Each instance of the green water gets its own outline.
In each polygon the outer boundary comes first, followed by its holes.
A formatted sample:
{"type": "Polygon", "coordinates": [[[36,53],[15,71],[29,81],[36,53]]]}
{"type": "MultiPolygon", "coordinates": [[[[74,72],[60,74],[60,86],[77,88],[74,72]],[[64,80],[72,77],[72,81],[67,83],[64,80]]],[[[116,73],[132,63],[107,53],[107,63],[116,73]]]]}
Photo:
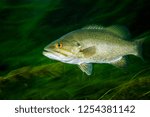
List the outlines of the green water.
{"type": "Polygon", "coordinates": [[[149,22],[150,20],[149,15],[150,6],[146,0],[139,0],[135,1],[131,0],[123,0],[125,1],[113,0],[109,1],[103,0],[79,0],[81,1],[73,0],[13,0],[15,1],[7,0],[1,0],[0,3],[0,99],[150,99],[150,27],[149,22]],[[65,64],[57,61],[51,60],[42,55],[43,48],[52,41],[57,39],[61,36],[73,30],[86,26],[92,24],[94,24],[107,26],[117,24],[128,26],[132,36],[131,41],[132,41],[140,37],[145,37],[146,39],[143,45],[143,53],[144,61],[134,56],[129,56],[129,65],[124,69],[120,69],[108,64],[94,64],[94,70],[92,75],[88,76],[82,72],[76,65],[65,64]]]}

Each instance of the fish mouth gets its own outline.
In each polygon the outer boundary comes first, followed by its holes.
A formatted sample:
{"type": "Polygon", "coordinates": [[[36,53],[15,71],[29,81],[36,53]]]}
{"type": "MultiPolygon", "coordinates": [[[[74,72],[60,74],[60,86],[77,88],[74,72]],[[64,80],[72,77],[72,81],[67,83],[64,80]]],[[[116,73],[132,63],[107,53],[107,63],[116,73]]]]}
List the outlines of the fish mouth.
{"type": "Polygon", "coordinates": [[[50,50],[48,50],[44,49],[43,53],[45,56],[49,54],[57,55],[56,54],[56,53],[50,50]]]}
{"type": "Polygon", "coordinates": [[[58,55],[56,54],[61,54],[59,52],[51,50],[44,49],[43,54],[52,54],[56,56],[58,55]]]}
{"type": "Polygon", "coordinates": [[[48,53],[50,51],[44,50],[43,53],[48,53]]]}
{"type": "Polygon", "coordinates": [[[45,47],[43,52],[51,52],[52,50],[46,48],[45,47]]]}
{"type": "Polygon", "coordinates": [[[43,52],[43,56],[44,54],[45,56],[49,53],[52,53],[50,51],[44,50],[43,52]]]}
{"type": "Polygon", "coordinates": [[[45,50],[44,49],[43,54],[46,53],[51,53],[53,52],[49,50],[45,50]]]}
{"type": "Polygon", "coordinates": [[[47,56],[47,57],[52,59],[61,60],[61,58],[65,58],[67,57],[63,54],[57,51],[50,50],[44,49],[43,54],[43,55],[47,56]]]}
{"type": "Polygon", "coordinates": [[[43,54],[52,54],[56,56],[59,56],[68,57],[68,54],[64,52],[61,52],[57,50],[53,50],[47,49],[45,48],[43,52],[43,54]]]}
{"type": "Polygon", "coordinates": [[[51,59],[60,61],[65,62],[71,61],[73,58],[72,57],[68,57],[68,56],[57,51],[50,50],[44,49],[43,54],[45,56],[51,59]]]}

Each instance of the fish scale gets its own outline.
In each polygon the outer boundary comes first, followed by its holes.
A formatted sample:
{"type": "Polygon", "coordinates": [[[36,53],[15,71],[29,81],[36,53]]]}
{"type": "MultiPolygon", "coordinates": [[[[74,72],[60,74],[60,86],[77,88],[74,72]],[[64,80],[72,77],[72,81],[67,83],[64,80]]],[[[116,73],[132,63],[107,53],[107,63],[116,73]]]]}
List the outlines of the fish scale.
{"type": "Polygon", "coordinates": [[[131,39],[130,38],[130,34],[126,27],[121,26],[117,25],[113,25],[108,27],[99,26],[95,25],[90,25],[92,26],[87,26],[83,28],[70,32],[69,33],[64,35],[57,40],[51,43],[47,46],[44,49],[44,50],[43,54],[49,58],[52,59],[71,64],[77,64],[81,70],[87,74],[87,75],[91,75],[92,73],[92,63],[106,63],[111,64],[118,67],[123,67],[127,62],[126,56],[129,55],[134,55],[140,57],[141,57],[141,47],[143,40],[144,39],[140,39],[133,42],[127,40],[131,39]],[[61,42],[61,46],[57,46],[60,44],[61,42]]]}

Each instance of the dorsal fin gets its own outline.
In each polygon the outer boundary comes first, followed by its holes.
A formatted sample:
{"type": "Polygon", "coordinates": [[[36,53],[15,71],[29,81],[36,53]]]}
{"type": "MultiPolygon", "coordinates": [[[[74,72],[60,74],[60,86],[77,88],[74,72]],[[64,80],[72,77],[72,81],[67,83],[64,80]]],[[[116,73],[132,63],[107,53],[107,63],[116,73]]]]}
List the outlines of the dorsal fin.
{"type": "Polygon", "coordinates": [[[90,25],[82,28],[83,29],[92,29],[105,30],[110,32],[124,39],[129,39],[130,38],[130,34],[128,30],[125,26],[118,25],[114,25],[107,27],[102,26],[100,25],[101,26],[97,25],[90,25]]]}
{"type": "Polygon", "coordinates": [[[90,26],[86,26],[81,29],[100,29],[100,30],[104,29],[104,27],[100,25],[101,26],[97,25],[88,25],[90,26]]]}
{"type": "Polygon", "coordinates": [[[111,32],[115,34],[124,39],[129,39],[130,38],[130,34],[127,28],[123,26],[117,25],[113,25],[105,28],[106,30],[111,32]]]}

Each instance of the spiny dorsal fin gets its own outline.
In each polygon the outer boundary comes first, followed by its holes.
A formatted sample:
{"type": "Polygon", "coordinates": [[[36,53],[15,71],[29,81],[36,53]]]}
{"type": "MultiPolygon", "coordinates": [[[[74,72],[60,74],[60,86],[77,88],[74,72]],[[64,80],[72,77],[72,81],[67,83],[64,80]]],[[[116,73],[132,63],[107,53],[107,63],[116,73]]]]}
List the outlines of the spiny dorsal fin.
{"type": "Polygon", "coordinates": [[[90,26],[86,26],[81,29],[100,29],[100,30],[104,29],[104,27],[99,25],[88,25],[90,26]]]}
{"type": "Polygon", "coordinates": [[[91,75],[92,73],[92,67],[93,69],[92,64],[88,63],[83,63],[79,65],[79,68],[88,75],[91,75]]]}
{"type": "Polygon", "coordinates": [[[113,25],[105,28],[106,30],[111,32],[115,34],[124,39],[129,39],[130,38],[130,34],[127,28],[123,26],[119,25],[113,25]]]}
{"type": "Polygon", "coordinates": [[[92,29],[105,30],[110,32],[114,34],[119,36],[120,37],[124,39],[129,39],[130,38],[130,34],[128,30],[125,26],[118,25],[114,25],[107,27],[106,27],[99,25],[91,25],[81,28],[84,29],[92,29]]]}

